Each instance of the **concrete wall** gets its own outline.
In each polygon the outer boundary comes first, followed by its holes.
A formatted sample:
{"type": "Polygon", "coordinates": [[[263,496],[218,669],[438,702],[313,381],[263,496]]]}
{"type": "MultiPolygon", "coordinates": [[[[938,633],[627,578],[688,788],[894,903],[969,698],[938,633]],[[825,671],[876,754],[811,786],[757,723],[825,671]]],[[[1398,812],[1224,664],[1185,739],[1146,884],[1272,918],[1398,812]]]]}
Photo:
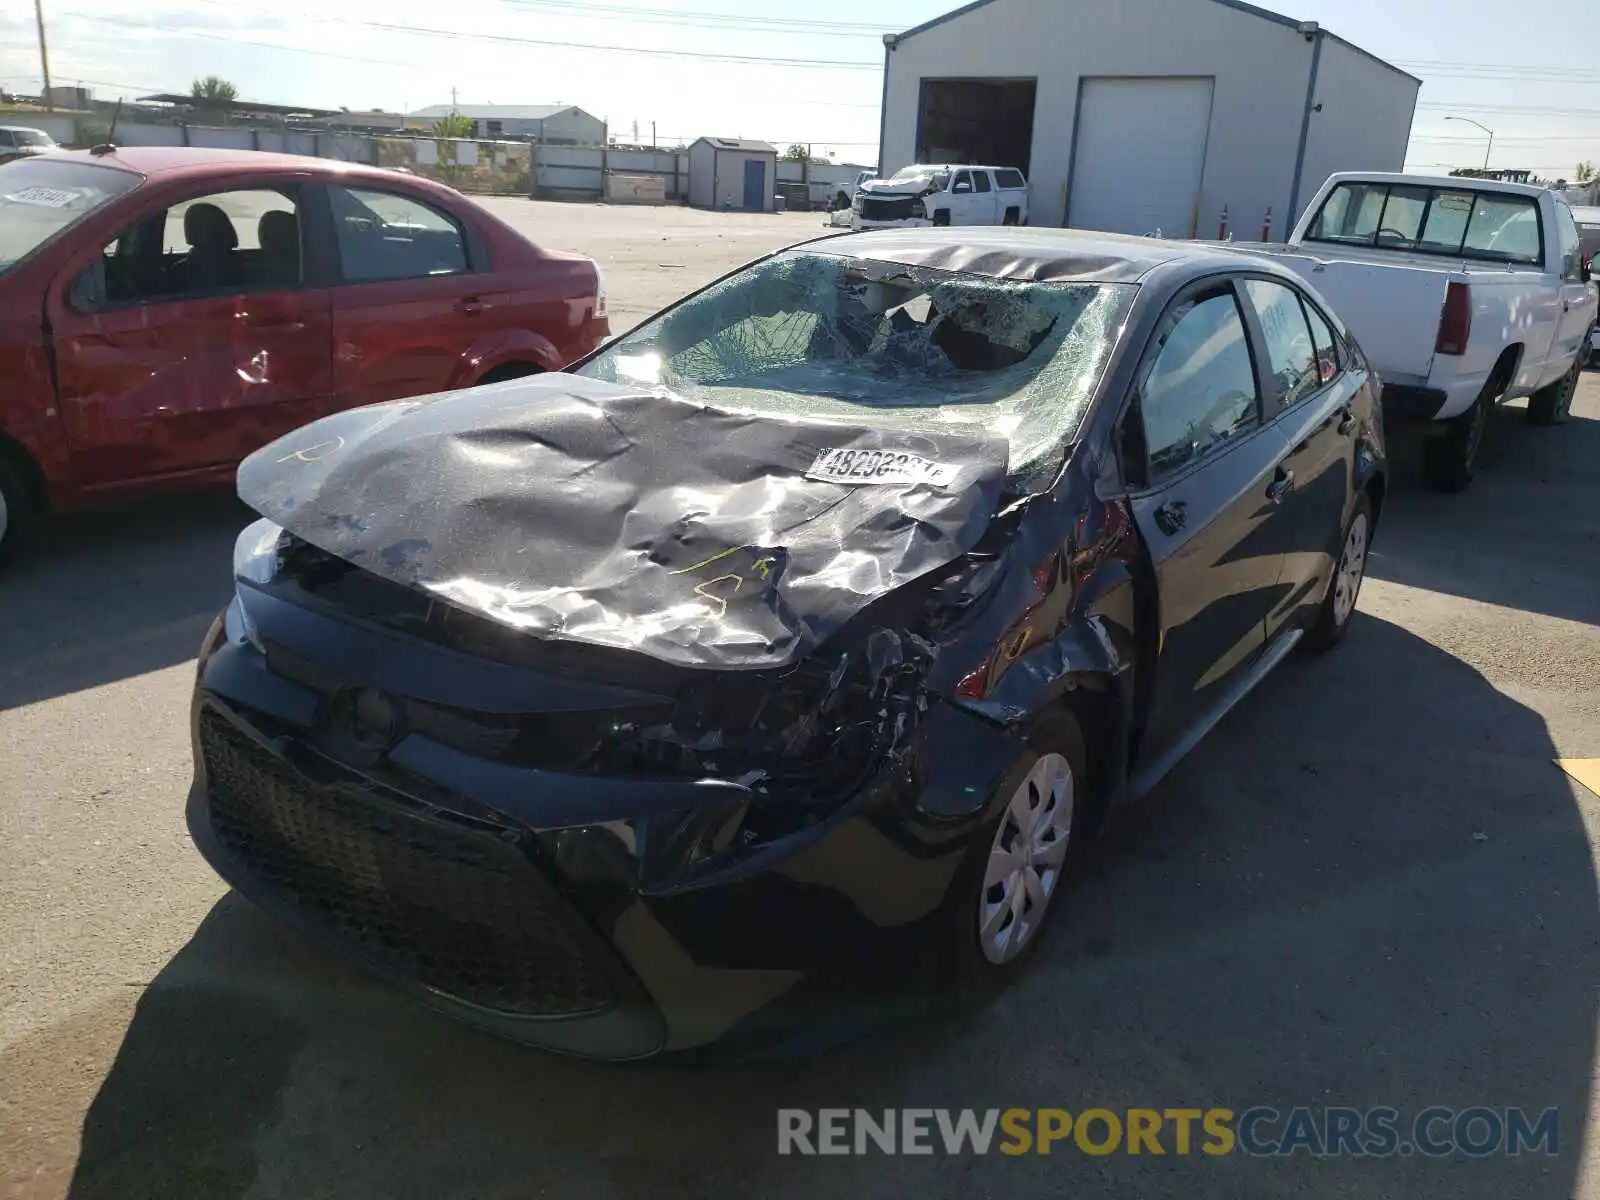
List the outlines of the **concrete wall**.
{"type": "MultiPolygon", "coordinates": [[[[1295,28],[1204,0],[1122,0],[1112,5],[1083,0],[995,0],[971,12],[906,39],[889,53],[881,169],[886,175],[913,161],[922,78],[1036,78],[1037,90],[1030,182],[1033,225],[1060,225],[1069,183],[1080,76],[1215,75],[1216,83],[1198,227],[1201,236],[1214,236],[1225,203],[1235,230],[1259,222],[1269,204],[1278,213],[1288,212],[1313,48],[1295,28]]],[[[1391,115],[1398,127],[1373,132],[1372,141],[1386,145],[1395,137],[1403,147],[1410,120],[1391,115]]],[[[1137,148],[1130,148],[1129,188],[1138,188],[1137,148]]],[[[1335,154],[1335,133],[1326,153],[1335,154]]]]}
{"type": "MultiPolygon", "coordinates": [[[[1359,51],[1332,38],[1324,38],[1314,102],[1322,105],[1322,111],[1311,114],[1305,159],[1297,205],[1302,211],[1328,176],[1339,171],[1398,171],[1403,170],[1418,93],[1417,82],[1379,65],[1359,51]]],[[[1293,212],[1286,223],[1281,218],[1274,225],[1274,240],[1282,240],[1301,214],[1293,212]]]]}

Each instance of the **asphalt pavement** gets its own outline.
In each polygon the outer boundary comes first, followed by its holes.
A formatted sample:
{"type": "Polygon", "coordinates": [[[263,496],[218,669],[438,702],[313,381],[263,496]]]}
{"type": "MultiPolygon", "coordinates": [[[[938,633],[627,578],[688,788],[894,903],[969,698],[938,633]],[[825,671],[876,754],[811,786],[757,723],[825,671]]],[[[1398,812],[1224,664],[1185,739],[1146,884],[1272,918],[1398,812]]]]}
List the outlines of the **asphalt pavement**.
{"type": "MultiPolygon", "coordinates": [[[[1054,1196],[1599,1197],[1589,1150],[1600,948],[1594,861],[1600,801],[1556,766],[1557,757],[1600,759],[1600,375],[1587,375],[1569,426],[1527,428],[1519,405],[1495,415],[1484,474],[1464,496],[1424,491],[1402,442],[1356,625],[1332,655],[1290,660],[1088,853],[1033,969],[1014,989],[986,1003],[897,1010],[818,1009],[819,1046],[763,1060],[694,1067],[612,1067],[565,1060],[495,1041],[419,1009],[281,930],[223,887],[190,846],[181,815],[190,774],[187,709],[195,646],[229,592],[229,547],[248,514],[226,494],[130,504],[52,522],[39,549],[0,580],[0,1197],[301,1199],[309,1197],[1054,1196]],[[779,1157],[777,1108],[1250,1108],[1254,1105],[1559,1109],[1557,1155],[1373,1159],[1083,1153],[1065,1142],[1047,1157],[779,1157]]],[[[821,232],[820,220],[490,201],[534,238],[595,253],[607,269],[615,313],[635,317],[766,249],[821,232]]]]}

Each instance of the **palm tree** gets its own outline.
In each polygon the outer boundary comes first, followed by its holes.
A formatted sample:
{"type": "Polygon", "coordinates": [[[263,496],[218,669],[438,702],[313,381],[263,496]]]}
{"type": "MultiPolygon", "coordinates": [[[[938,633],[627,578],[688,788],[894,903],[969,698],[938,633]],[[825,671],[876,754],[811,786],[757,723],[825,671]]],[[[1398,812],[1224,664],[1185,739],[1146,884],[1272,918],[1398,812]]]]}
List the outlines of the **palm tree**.
{"type": "Polygon", "coordinates": [[[460,113],[452,113],[434,122],[433,133],[435,137],[445,139],[462,139],[472,137],[474,132],[472,119],[460,113]]]}
{"type": "Polygon", "coordinates": [[[192,81],[190,98],[203,104],[219,107],[230,105],[237,99],[237,89],[234,84],[216,75],[210,75],[192,81]]]}

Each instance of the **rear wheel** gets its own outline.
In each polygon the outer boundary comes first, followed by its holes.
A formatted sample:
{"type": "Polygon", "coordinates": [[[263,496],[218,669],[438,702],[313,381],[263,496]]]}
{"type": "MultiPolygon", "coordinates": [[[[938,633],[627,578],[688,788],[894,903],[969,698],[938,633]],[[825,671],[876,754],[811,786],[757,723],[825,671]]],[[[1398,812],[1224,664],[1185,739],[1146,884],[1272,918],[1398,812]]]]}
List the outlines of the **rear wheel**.
{"type": "Polygon", "coordinates": [[[1570,417],[1572,405],[1582,370],[1582,354],[1574,362],[1570,370],[1559,380],[1536,392],[1530,397],[1527,412],[1527,420],[1534,424],[1548,426],[1565,423],[1570,417]]]}
{"type": "Polygon", "coordinates": [[[948,210],[936,210],[932,218],[932,225],[940,227],[949,226],[950,222],[950,214],[948,210]]]}
{"type": "Polygon", "coordinates": [[[532,363],[513,362],[503,364],[484,375],[475,386],[504,382],[533,375],[539,373],[540,368],[532,363]]]}
{"type": "Polygon", "coordinates": [[[1016,226],[1020,224],[1020,208],[1016,207],[1008,207],[1005,211],[1003,219],[1003,224],[1007,226],[1016,226]]]}
{"type": "Polygon", "coordinates": [[[1320,652],[1333,648],[1342,639],[1354,614],[1365,570],[1373,526],[1373,510],[1369,496],[1364,492],[1357,500],[1354,510],[1346,526],[1333,576],[1316,621],[1309,632],[1304,645],[1309,651],[1320,652]]]}
{"type": "Polygon", "coordinates": [[[1435,490],[1447,493],[1457,493],[1469,486],[1476,473],[1477,462],[1491,413],[1504,387],[1498,376],[1490,379],[1467,411],[1449,421],[1442,436],[1432,437],[1424,443],[1422,465],[1424,480],[1435,490]]]}

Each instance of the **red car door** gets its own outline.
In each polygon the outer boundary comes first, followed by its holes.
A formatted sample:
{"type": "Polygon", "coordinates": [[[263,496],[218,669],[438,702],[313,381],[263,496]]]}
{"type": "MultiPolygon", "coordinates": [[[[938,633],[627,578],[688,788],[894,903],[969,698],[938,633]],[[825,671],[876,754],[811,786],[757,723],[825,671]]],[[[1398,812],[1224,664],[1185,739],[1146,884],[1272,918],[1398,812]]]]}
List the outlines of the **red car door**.
{"type": "Polygon", "coordinates": [[[57,359],[59,408],[78,478],[88,487],[223,467],[332,408],[331,302],[327,286],[313,284],[301,231],[301,188],[292,180],[263,179],[148,198],[109,246],[85,248],[52,286],[46,305],[57,359]]]}
{"type": "Polygon", "coordinates": [[[442,208],[397,190],[365,185],[327,187],[342,282],[333,295],[334,383],[343,405],[352,406],[436,392],[458,384],[461,364],[473,345],[494,332],[511,299],[491,288],[493,276],[474,262],[474,244],[462,222],[442,208]]]}

